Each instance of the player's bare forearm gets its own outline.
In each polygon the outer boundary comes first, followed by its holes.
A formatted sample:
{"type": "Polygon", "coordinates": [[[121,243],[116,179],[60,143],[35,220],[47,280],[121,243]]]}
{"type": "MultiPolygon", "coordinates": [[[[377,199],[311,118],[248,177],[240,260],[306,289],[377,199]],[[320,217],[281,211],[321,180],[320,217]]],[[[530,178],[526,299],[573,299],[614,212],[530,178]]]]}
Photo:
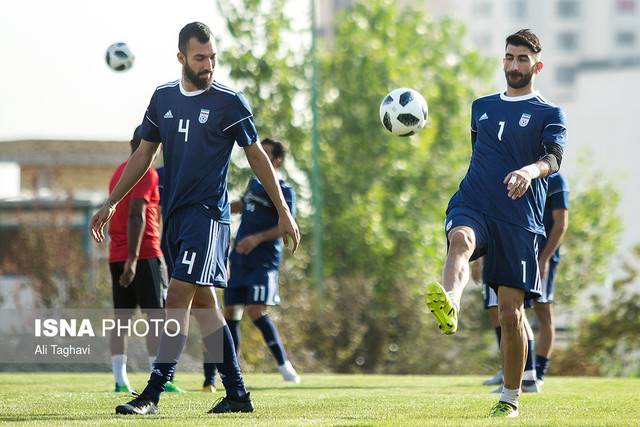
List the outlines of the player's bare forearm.
{"type": "Polygon", "coordinates": [[[256,236],[260,242],[263,242],[276,240],[280,238],[281,237],[281,233],[279,227],[278,228],[277,226],[270,229],[268,229],[259,233],[256,233],[256,236]]]}
{"type": "Polygon", "coordinates": [[[144,199],[135,198],[130,200],[129,206],[127,234],[128,252],[128,258],[132,260],[137,260],[139,255],[143,235],[146,223],[145,212],[146,214],[146,203],[144,199]]]}
{"type": "Polygon", "coordinates": [[[245,148],[245,153],[248,161],[253,171],[262,184],[279,214],[289,211],[273,168],[266,153],[265,153],[260,144],[251,144],[245,148]]]}
{"type": "Polygon", "coordinates": [[[109,221],[114,214],[116,206],[143,176],[149,168],[159,147],[159,143],[153,143],[142,140],[140,146],[130,157],[117,184],[104,204],[93,216],[90,223],[90,230],[93,237],[96,242],[100,242],[104,241],[104,227],[109,221]]]}
{"type": "Polygon", "coordinates": [[[540,260],[546,262],[551,259],[551,258],[562,242],[564,236],[568,227],[568,209],[554,209],[552,212],[554,222],[545,242],[545,245],[539,257],[540,260]]]}
{"type": "Polygon", "coordinates": [[[160,143],[153,143],[143,140],[139,147],[130,157],[125,167],[119,180],[108,199],[108,203],[114,205],[121,201],[126,195],[144,175],[152,164],[158,149],[160,143]]]}

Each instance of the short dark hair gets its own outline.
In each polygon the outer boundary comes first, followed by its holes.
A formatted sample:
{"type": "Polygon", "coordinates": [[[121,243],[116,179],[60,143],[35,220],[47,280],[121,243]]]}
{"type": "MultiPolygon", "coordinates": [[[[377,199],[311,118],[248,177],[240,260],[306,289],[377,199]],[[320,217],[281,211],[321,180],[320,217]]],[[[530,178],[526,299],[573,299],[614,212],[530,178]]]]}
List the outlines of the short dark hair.
{"type": "Polygon", "coordinates": [[[529,29],[522,29],[512,34],[506,38],[505,49],[510,44],[516,46],[525,46],[529,48],[533,53],[537,54],[541,52],[542,48],[539,38],[529,29]]]}
{"type": "Polygon", "coordinates": [[[266,138],[261,141],[261,145],[271,145],[273,149],[272,152],[273,156],[277,159],[280,159],[284,161],[287,151],[285,145],[281,142],[270,138],[266,138]]]}
{"type": "Polygon", "coordinates": [[[200,43],[207,43],[211,39],[212,33],[210,29],[206,24],[199,22],[193,22],[184,26],[181,30],[179,34],[179,41],[178,43],[179,51],[186,55],[187,50],[187,46],[190,39],[195,37],[200,43]]]}

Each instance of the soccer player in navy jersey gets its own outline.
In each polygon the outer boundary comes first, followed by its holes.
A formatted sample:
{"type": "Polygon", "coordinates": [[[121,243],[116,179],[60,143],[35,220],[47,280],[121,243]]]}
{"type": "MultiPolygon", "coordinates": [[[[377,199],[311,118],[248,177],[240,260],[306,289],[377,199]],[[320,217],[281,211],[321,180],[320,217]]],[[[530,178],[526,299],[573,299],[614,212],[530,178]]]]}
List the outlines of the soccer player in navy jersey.
{"type": "MultiPolygon", "coordinates": [[[[252,176],[241,199],[232,203],[232,213],[241,213],[241,221],[230,257],[230,266],[231,274],[228,287],[224,291],[225,317],[229,326],[238,354],[240,343],[240,330],[239,326],[245,305],[249,316],[255,325],[261,332],[265,341],[277,363],[279,371],[286,382],[300,383],[300,378],[288,358],[277,328],[267,312],[267,306],[277,306],[280,302],[278,283],[279,268],[282,257],[282,244],[277,226],[277,211],[259,179],[252,176]]],[[[278,171],[286,157],[286,149],[280,141],[267,138],[261,142],[269,157],[274,168],[278,171]]],[[[295,214],[296,206],[296,197],[294,189],[283,179],[279,179],[279,185],[291,212],[295,214]]]]}
{"type": "Polygon", "coordinates": [[[506,38],[503,66],[507,84],[507,91],[475,99],[471,111],[471,130],[472,156],[467,173],[448,205],[445,226],[448,248],[442,276],[442,286],[437,282],[429,283],[426,288],[427,305],[444,334],[453,334],[457,331],[461,294],[469,278],[469,261],[486,254],[491,261],[484,266],[489,285],[497,291],[499,299],[499,317],[502,333],[501,346],[504,374],[504,387],[499,399],[490,412],[489,417],[514,417],[518,415],[519,397],[527,350],[527,342],[523,322],[525,298],[538,298],[541,294],[538,260],[538,247],[544,235],[543,213],[547,190],[547,176],[559,170],[566,141],[565,114],[561,109],[545,100],[534,88],[535,77],[542,71],[541,45],[537,36],[529,30],[520,30],[506,38]]]}
{"type": "Polygon", "coordinates": [[[190,309],[193,299],[210,301],[207,309],[193,310],[201,325],[209,325],[210,329],[201,331],[207,352],[216,360],[226,394],[209,412],[253,412],[253,406],[242,377],[230,333],[216,299],[213,286],[224,287],[227,280],[226,261],[228,252],[230,212],[227,191],[227,171],[234,142],[243,148],[253,171],[263,184],[278,212],[278,228],[286,243],[291,237],[293,250],[297,249],[300,238],[298,227],[285,201],[269,159],[259,143],[250,107],[242,94],[213,80],[216,52],[210,29],[204,24],[195,21],[182,28],[179,35],[177,58],[182,65],[182,79],[156,87],[143,119],[141,133],[143,138],[139,148],[132,154],[120,179],[102,208],[93,216],[90,227],[95,240],[99,242],[104,240],[103,228],[115,211],[115,206],[130,190],[150,166],[161,143],[165,168],[164,191],[164,237],[167,241],[168,252],[165,256],[173,266],[166,302],[166,321],[153,371],[146,387],[139,396],[127,403],[116,407],[116,414],[156,414],[160,395],[166,382],[170,380],[186,341],[190,309]]]}

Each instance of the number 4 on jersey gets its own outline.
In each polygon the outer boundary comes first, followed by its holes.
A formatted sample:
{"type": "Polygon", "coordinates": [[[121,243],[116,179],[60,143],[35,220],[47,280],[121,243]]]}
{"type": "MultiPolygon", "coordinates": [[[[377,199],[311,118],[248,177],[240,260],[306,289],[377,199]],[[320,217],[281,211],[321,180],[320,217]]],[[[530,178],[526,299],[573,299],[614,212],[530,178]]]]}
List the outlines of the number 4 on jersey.
{"type": "Polygon", "coordinates": [[[188,141],[189,125],[189,120],[188,118],[185,122],[185,126],[183,128],[183,119],[180,119],[179,122],[178,133],[184,133],[184,141],[186,142],[188,141]]]}

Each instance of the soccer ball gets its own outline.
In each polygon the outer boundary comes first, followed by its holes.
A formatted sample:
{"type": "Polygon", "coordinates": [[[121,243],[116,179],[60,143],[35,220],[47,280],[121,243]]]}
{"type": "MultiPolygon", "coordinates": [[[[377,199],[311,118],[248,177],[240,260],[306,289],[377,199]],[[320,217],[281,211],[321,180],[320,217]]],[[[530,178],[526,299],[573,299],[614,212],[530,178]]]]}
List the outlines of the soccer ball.
{"type": "Polygon", "coordinates": [[[112,70],[120,72],[121,71],[126,71],[132,67],[135,58],[126,43],[120,42],[119,43],[115,43],[109,46],[106,53],[106,61],[108,65],[112,70]]]}
{"type": "Polygon", "coordinates": [[[379,109],[380,119],[385,128],[395,135],[402,136],[408,136],[412,135],[425,126],[428,113],[428,109],[427,104],[423,96],[415,90],[408,88],[399,88],[391,91],[382,101],[379,109]]]}

